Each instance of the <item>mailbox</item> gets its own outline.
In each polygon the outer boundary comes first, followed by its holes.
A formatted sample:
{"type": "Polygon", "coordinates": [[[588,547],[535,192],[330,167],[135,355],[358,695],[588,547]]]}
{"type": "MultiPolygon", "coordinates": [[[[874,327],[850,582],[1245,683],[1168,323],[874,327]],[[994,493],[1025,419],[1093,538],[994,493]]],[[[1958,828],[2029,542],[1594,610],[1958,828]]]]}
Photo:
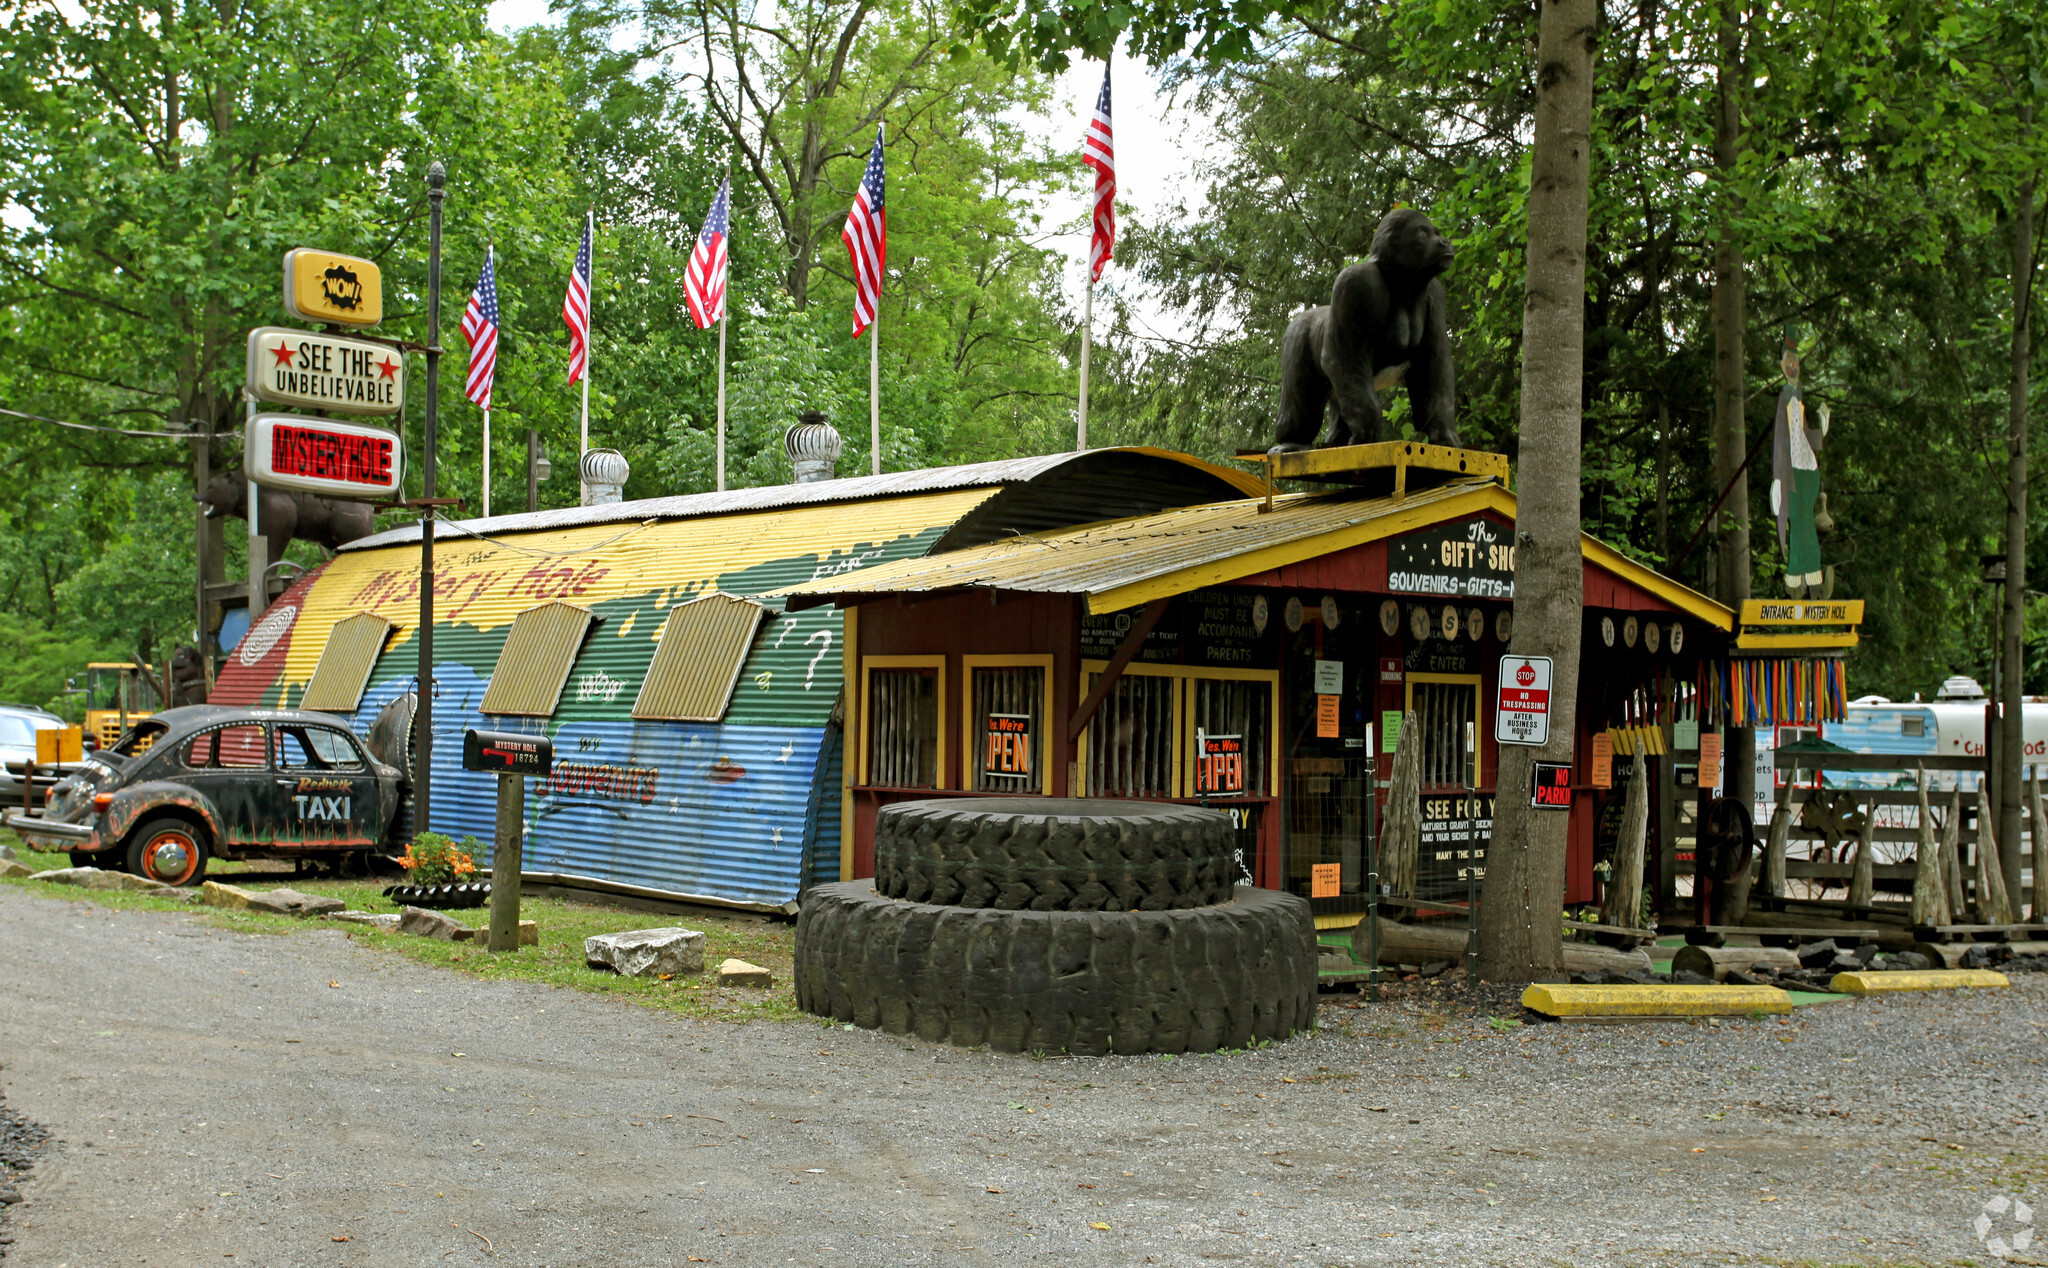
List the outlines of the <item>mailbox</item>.
{"type": "Polygon", "coordinates": [[[552,771],[553,743],[545,737],[470,729],[464,734],[463,766],[464,770],[528,776],[546,776],[552,771]]]}

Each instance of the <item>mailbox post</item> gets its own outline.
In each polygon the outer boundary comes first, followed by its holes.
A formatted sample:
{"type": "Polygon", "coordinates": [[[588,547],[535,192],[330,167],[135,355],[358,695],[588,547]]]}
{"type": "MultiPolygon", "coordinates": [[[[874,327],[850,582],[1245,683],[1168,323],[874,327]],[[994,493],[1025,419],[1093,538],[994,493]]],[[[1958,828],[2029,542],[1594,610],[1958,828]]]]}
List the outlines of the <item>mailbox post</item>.
{"type": "Polygon", "coordinates": [[[464,736],[464,770],[496,773],[499,779],[493,859],[491,904],[487,947],[491,952],[517,951],[521,892],[525,779],[529,776],[546,776],[552,769],[553,742],[543,737],[469,729],[464,736]]]}

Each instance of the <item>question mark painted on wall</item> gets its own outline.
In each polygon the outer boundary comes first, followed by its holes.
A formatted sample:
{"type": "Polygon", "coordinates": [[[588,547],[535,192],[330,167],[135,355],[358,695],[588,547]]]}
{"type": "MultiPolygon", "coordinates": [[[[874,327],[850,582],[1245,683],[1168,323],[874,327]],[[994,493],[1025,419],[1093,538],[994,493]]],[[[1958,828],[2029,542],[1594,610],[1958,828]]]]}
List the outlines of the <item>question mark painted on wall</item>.
{"type": "Polygon", "coordinates": [[[806,690],[812,689],[815,671],[819,663],[830,653],[832,644],[832,632],[828,629],[820,629],[804,640],[806,645],[818,643],[822,640],[822,645],[819,651],[811,660],[807,669],[805,686],[806,690]]]}

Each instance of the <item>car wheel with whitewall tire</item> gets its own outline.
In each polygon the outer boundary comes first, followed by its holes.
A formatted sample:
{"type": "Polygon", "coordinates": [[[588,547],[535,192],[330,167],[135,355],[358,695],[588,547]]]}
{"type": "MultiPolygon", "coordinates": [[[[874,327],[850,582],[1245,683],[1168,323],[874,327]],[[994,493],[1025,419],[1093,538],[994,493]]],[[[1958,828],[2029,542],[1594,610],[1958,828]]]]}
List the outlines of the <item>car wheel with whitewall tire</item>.
{"type": "Polygon", "coordinates": [[[188,821],[180,818],[162,817],[143,822],[129,837],[126,853],[127,870],[145,879],[172,886],[194,886],[204,879],[208,861],[206,834],[188,821]]]}
{"type": "Polygon", "coordinates": [[[965,1046],[985,1044],[996,1050],[1079,1054],[1206,1051],[1285,1039],[1314,1025],[1318,963],[1313,920],[1307,901],[1293,894],[1243,887],[1223,904],[1161,911],[1036,911],[962,907],[910,902],[878,895],[869,881],[814,886],[802,899],[796,934],[795,991],[799,1009],[845,1023],[965,1046]]]}

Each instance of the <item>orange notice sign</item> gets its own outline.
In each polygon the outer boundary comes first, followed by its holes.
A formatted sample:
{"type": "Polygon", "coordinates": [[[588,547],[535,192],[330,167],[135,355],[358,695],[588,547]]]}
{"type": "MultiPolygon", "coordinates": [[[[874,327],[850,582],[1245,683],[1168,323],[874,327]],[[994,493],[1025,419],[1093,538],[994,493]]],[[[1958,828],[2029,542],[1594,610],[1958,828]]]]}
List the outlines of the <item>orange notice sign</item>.
{"type": "Polygon", "coordinates": [[[1613,744],[1611,736],[1604,730],[1592,736],[1591,745],[1592,758],[1590,783],[1595,787],[1608,788],[1612,787],[1613,744]]]}
{"type": "Polygon", "coordinates": [[[1699,742],[1698,784],[1699,788],[1715,788],[1719,787],[1722,741],[1720,733],[1702,732],[1699,742]]]}
{"type": "Polygon", "coordinates": [[[1339,738],[1339,711],[1340,695],[1317,695],[1317,738],[1339,738]]]}
{"type": "Polygon", "coordinates": [[[1311,866],[1312,878],[1311,898],[1337,897],[1340,893],[1341,881],[1341,864],[1315,864],[1311,866]]]}

